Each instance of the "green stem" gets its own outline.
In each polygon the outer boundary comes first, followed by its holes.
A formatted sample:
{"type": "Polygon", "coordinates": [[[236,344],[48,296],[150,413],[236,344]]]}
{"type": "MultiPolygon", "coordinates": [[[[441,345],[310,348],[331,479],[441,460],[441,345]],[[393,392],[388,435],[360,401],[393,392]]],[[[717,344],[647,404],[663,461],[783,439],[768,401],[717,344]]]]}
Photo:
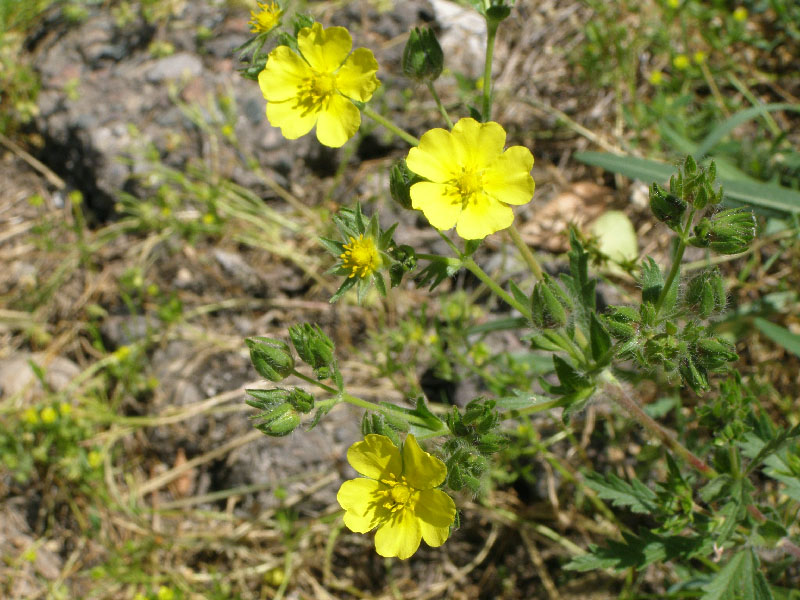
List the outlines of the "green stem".
{"type": "Polygon", "coordinates": [[[506,420],[526,416],[546,411],[559,406],[564,401],[561,399],[554,399],[544,402],[539,403],[528,407],[516,410],[511,410],[500,414],[500,420],[506,420]]]}
{"type": "Polygon", "coordinates": [[[530,319],[530,310],[521,304],[513,297],[502,289],[494,280],[479,267],[472,258],[467,257],[462,260],[463,266],[477,277],[483,283],[488,287],[499,297],[526,317],[530,319]]]}
{"type": "Polygon", "coordinates": [[[679,241],[668,276],[662,289],[656,304],[656,313],[659,313],[680,270],[682,258],[687,245],[687,237],[690,230],[695,212],[694,207],[689,213],[687,221],[683,229],[679,234],[679,241]]]}
{"type": "Polygon", "coordinates": [[[377,122],[412,146],[416,146],[419,144],[419,140],[415,137],[400,128],[386,118],[366,106],[362,108],[362,113],[377,122]]]}
{"type": "Polygon", "coordinates": [[[519,232],[513,223],[507,230],[514,244],[517,248],[533,274],[537,280],[542,280],[544,276],[543,271],[538,261],[522,238],[519,232]]]}
{"type": "Polygon", "coordinates": [[[445,235],[442,231],[437,229],[437,232],[440,236],[455,253],[458,257],[462,258],[462,253],[459,249],[447,235],[445,235]]]}
{"type": "Polygon", "coordinates": [[[449,129],[453,129],[453,123],[448,114],[446,109],[443,104],[434,86],[432,81],[427,81],[427,86],[436,103],[438,108],[444,119],[449,129]]]}
{"type": "Polygon", "coordinates": [[[492,93],[491,89],[492,63],[495,40],[499,22],[489,18],[486,19],[487,27],[487,42],[483,81],[483,105],[482,116],[484,122],[489,122],[491,115],[492,93]]]}

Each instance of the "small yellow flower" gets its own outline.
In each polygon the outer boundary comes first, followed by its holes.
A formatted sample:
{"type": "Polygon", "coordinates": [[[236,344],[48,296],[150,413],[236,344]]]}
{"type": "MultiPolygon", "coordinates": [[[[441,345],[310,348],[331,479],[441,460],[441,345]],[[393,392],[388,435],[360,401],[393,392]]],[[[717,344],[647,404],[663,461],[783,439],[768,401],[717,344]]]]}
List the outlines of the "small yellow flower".
{"type": "Polygon", "coordinates": [[[681,70],[686,70],[690,66],[690,62],[688,57],[684,54],[679,54],[673,58],[673,65],[676,69],[681,70]]]}
{"type": "Polygon", "coordinates": [[[50,424],[56,421],[58,417],[58,413],[51,407],[45,407],[40,414],[41,421],[46,424],[50,424]]]}
{"type": "Polygon", "coordinates": [[[37,411],[33,408],[27,408],[22,415],[22,419],[27,423],[31,425],[36,425],[39,421],[39,416],[37,411]]]}
{"type": "Polygon", "coordinates": [[[280,129],[286,139],[296,139],[306,134],[316,126],[316,135],[321,144],[332,147],[340,147],[357,132],[361,121],[360,111],[351,100],[367,102],[380,84],[375,74],[379,66],[370,49],[359,48],[351,53],[352,39],[348,31],[341,27],[323,28],[318,22],[311,27],[301,29],[296,38],[300,56],[287,46],[279,46],[270,52],[265,68],[259,75],[259,85],[267,102],[266,112],[269,123],[280,129]]]}
{"type": "Polygon", "coordinates": [[[706,61],[707,55],[705,52],[700,50],[701,51],[696,51],[693,55],[693,59],[696,64],[700,65],[704,63],[706,61]]]}
{"type": "Polygon", "coordinates": [[[413,434],[408,435],[401,452],[386,435],[368,434],[364,440],[352,445],[347,453],[348,461],[354,469],[365,477],[344,482],[337,495],[338,503],[345,509],[344,524],[351,530],[358,533],[366,533],[377,527],[375,538],[376,551],[380,556],[407,559],[415,553],[422,539],[430,546],[440,547],[449,537],[449,529],[455,518],[456,510],[453,500],[444,492],[435,488],[444,481],[447,471],[445,464],[420,448],[413,434]]]}
{"type": "Polygon", "coordinates": [[[649,75],[648,79],[652,85],[656,86],[660,85],[663,81],[663,73],[660,71],[652,71],[649,75]]]}
{"type": "Polygon", "coordinates": [[[668,6],[674,9],[678,8],[680,5],[680,0],[667,0],[667,2],[668,6]]]}
{"type": "Polygon", "coordinates": [[[61,402],[59,405],[59,412],[62,416],[66,416],[70,415],[72,411],[72,407],[69,403],[65,402],[61,402]]]}
{"type": "Polygon", "coordinates": [[[406,162],[409,169],[427,180],[411,185],[410,192],[413,208],[421,210],[434,228],[445,231],[455,226],[457,234],[464,239],[481,239],[512,224],[514,215],[510,205],[521,205],[531,201],[536,184],[530,174],[534,160],[530,150],[521,146],[513,146],[503,151],[507,132],[496,122],[481,123],[471,118],[462,118],[453,127],[452,132],[437,128],[423,134],[418,147],[410,149],[406,162]]]}
{"type": "Polygon", "coordinates": [[[363,278],[367,277],[379,269],[382,263],[382,260],[375,241],[369,236],[365,238],[363,234],[356,238],[350,236],[350,243],[344,245],[345,252],[340,255],[343,268],[350,271],[349,278],[358,277],[363,278]]]}
{"type": "Polygon", "coordinates": [[[216,220],[214,215],[210,213],[207,213],[203,215],[202,220],[205,225],[210,225],[214,224],[216,220]]]}
{"type": "Polygon", "coordinates": [[[746,21],[748,17],[748,12],[746,8],[742,7],[738,7],[733,11],[732,15],[735,21],[742,23],[746,21]]]}
{"type": "Polygon", "coordinates": [[[174,592],[172,589],[165,586],[160,586],[157,593],[157,600],[173,600],[175,596],[174,592]]]}
{"type": "Polygon", "coordinates": [[[118,362],[122,362],[126,360],[131,354],[131,350],[129,346],[123,345],[118,348],[112,355],[114,359],[118,362]]]}
{"type": "Polygon", "coordinates": [[[268,32],[278,25],[283,12],[281,8],[274,2],[271,1],[267,3],[258,2],[258,11],[251,11],[251,19],[249,23],[252,33],[264,33],[268,32]]]}
{"type": "Polygon", "coordinates": [[[95,469],[101,465],[103,461],[103,457],[101,453],[96,450],[91,450],[87,456],[87,462],[90,468],[95,469]]]}

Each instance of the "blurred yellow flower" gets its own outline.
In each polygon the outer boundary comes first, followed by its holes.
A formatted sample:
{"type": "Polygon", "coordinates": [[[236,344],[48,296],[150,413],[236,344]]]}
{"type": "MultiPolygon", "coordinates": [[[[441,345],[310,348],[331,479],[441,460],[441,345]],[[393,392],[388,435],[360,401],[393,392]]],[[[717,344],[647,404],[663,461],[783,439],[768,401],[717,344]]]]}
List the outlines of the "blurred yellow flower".
{"type": "Polygon", "coordinates": [[[61,402],[59,405],[59,412],[62,416],[66,416],[71,414],[72,410],[72,407],[69,403],[65,402],[61,402]]]}
{"type": "Polygon", "coordinates": [[[101,465],[103,461],[103,457],[101,453],[96,450],[91,450],[87,456],[87,462],[90,468],[95,469],[101,465]]]}
{"type": "Polygon", "coordinates": [[[667,4],[672,8],[678,8],[680,5],[681,1],[679,0],[667,0],[667,4]]]}
{"type": "Polygon", "coordinates": [[[513,146],[504,151],[506,132],[497,122],[480,123],[472,118],[463,118],[456,123],[451,132],[443,129],[433,129],[423,134],[418,147],[410,149],[406,162],[409,169],[427,180],[413,185],[410,189],[413,208],[421,210],[434,228],[444,231],[455,226],[457,234],[464,239],[481,239],[512,224],[514,215],[510,205],[521,205],[531,201],[536,184],[530,174],[534,161],[531,151],[521,146],[513,146]]]}
{"type": "Polygon", "coordinates": [[[37,411],[33,408],[28,408],[22,413],[22,418],[27,424],[34,425],[39,422],[39,416],[37,411]]]}
{"type": "Polygon", "coordinates": [[[58,417],[58,413],[51,407],[45,407],[40,414],[41,421],[46,424],[50,424],[56,421],[58,417]]]}
{"type": "Polygon", "coordinates": [[[347,453],[348,461],[354,469],[365,477],[344,482],[337,495],[338,503],[345,509],[344,524],[351,530],[358,533],[366,533],[377,527],[375,538],[376,551],[380,556],[407,559],[415,553],[422,539],[430,546],[440,547],[447,539],[456,514],[455,504],[448,494],[435,488],[443,482],[448,472],[445,464],[420,448],[413,434],[408,434],[401,452],[387,436],[368,433],[365,439],[352,445],[347,453]]]}
{"type": "Polygon", "coordinates": [[[696,51],[693,56],[693,59],[696,64],[700,65],[704,63],[706,61],[707,55],[704,51],[696,51]]]}
{"type": "Polygon", "coordinates": [[[344,245],[345,252],[340,255],[343,267],[350,272],[348,278],[358,277],[363,278],[367,277],[379,269],[382,263],[382,260],[375,241],[372,237],[366,236],[366,239],[362,233],[358,238],[350,237],[350,243],[344,245]]]}
{"type": "Polygon", "coordinates": [[[251,19],[249,23],[252,33],[264,33],[268,32],[278,25],[283,12],[275,2],[271,1],[266,3],[258,2],[258,11],[251,11],[251,19]]]}
{"type": "Polygon", "coordinates": [[[684,54],[679,54],[673,58],[672,62],[674,67],[679,70],[686,70],[690,65],[690,61],[688,57],[684,54]]]}
{"type": "Polygon", "coordinates": [[[370,49],[359,48],[351,53],[352,39],[348,31],[341,27],[323,28],[318,22],[311,27],[301,29],[297,36],[299,55],[287,46],[279,46],[270,52],[265,68],[259,75],[259,84],[267,104],[266,112],[269,123],[280,129],[286,139],[296,139],[306,134],[316,125],[317,139],[325,146],[340,147],[357,132],[361,121],[360,111],[352,101],[367,102],[380,84],[375,74],[379,66],[370,49]]]}
{"type": "Polygon", "coordinates": [[[742,23],[746,21],[748,17],[748,12],[746,8],[742,7],[738,7],[733,11],[732,15],[734,19],[738,22],[742,23]]]}
{"type": "Polygon", "coordinates": [[[660,71],[652,71],[649,75],[648,79],[651,84],[655,86],[660,85],[663,80],[663,73],[660,71]]]}

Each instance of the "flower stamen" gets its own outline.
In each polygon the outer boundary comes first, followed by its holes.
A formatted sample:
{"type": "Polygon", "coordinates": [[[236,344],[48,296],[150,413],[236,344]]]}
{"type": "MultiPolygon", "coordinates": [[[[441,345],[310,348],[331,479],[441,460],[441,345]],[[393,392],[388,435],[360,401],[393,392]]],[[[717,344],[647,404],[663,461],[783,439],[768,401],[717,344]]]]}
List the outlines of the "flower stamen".
{"type": "Polygon", "coordinates": [[[357,239],[351,236],[349,244],[344,245],[345,252],[340,255],[343,268],[350,271],[348,278],[358,277],[364,278],[370,275],[379,269],[382,263],[381,257],[375,242],[371,237],[366,237],[362,234],[357,239]]]}

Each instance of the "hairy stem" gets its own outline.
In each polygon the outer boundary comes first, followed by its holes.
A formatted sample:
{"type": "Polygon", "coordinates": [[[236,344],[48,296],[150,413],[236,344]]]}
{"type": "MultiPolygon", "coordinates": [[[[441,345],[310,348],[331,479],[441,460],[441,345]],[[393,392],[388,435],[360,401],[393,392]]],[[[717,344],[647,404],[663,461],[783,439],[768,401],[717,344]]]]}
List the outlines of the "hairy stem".
{"type": "Polygon", "coordinates": [[[463,259],[463,266],[472,273],[492,291],[496,295],[508,304],[517,310],[526,317],[530,319],[530,309],[520,303],[513,297],[502,289],[472,258],[468,257],[463,259]]]}
{"type": "Polygon", "coordinates": [[[393,122],[369,108],[365,106],[362,109],[362,113],[375,121],[405,141],[412,146],[416,146],[420,143],[418,139],[394,124],[393,122]]]}
{"type": "Polygon", "coordinates": [[[679,234],[679,239],[671,267],[664,285],[659,296],[656,306],[656,313],[659,313],[674,282],[680,271],[681,263],[684,252],[687,246],[687,237],[691,228],[695,212],[694,207],[689,213],[684,227],[679,234]]]}
{"type": "Polygon", "coordinates": [[[528,246],[524,241],[513,223],[507,230],[510,236],[512,241],[517,248],[533,274],[537,280],[542,280],[544,275],[541,267],[538,261],[528,246]]]}
{"type": "Polygon", "coordinates": [[[453,123],[437,92],[432,81],[427,81],[427,86],[436,103],[439,110],[447,125],[449,129],[453,129],[453,123]]]}
{"type": "Polygon", "coordinates": [[[486,53],[483,80],[483,99],[482,116],[484,122],[488,122],[491,117],[492,93],[491,87],[492,67],[493,54],[497,30],[499,23],[492,19],[486,18],[487,28],[487,38],[486,53]]]}

